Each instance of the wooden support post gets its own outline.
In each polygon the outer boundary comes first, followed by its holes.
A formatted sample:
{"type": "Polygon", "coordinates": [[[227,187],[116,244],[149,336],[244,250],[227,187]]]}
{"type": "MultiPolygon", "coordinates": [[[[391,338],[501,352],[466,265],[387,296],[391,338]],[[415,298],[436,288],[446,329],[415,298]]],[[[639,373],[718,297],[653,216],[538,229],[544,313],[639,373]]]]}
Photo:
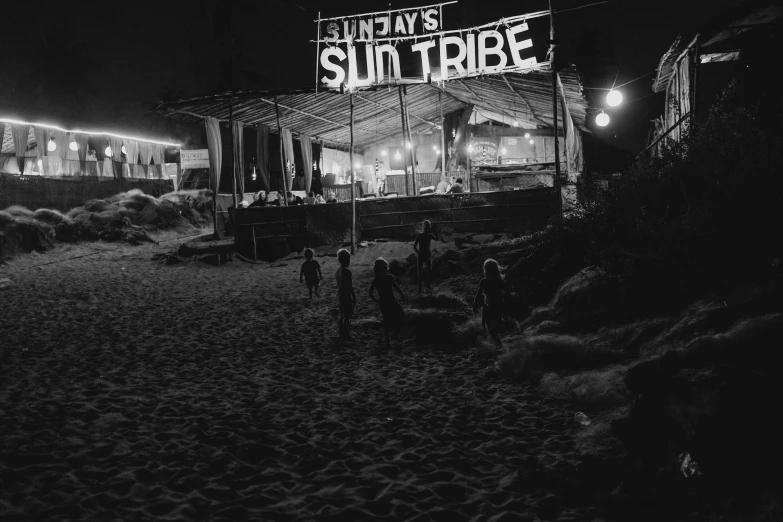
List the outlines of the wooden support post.
{"type": "Polygon", "coordinates": [[[398,90],[400,102],[400,108],[402,125],[403,147],[403,154],[405,174],[404,177],[405,181],[405,185],[406,195],[410,195],[408,184],[407,159],[408,157],[406,147],[406,132],[405,111],[402,90],[402,86],[398,86],[398,90]]]}
{"type": "Polygon", "coordinates": [[[443,113],[443,103],[442,96],[443,92],[441,88],[439,91],[439,107],[440,113],[441,135],[441,172],[442,176],[445,176],[446,170],[446,161],[447,161],[445,145],[445,121],[443,113]]]}
{"type": "Polygon", "coordinates": [[[236,173],[236,163],[237,159],[235,153],[235,146],[233,134],[233,107],[232,98],[229,97],[229,131],[231,138],[231,153],[233,170],[232,168],[232,196],[234,209],[237,209],[236,173]]]}
{"type": "Polygon", "coordinates": [[[252,226],[253,246],[253,251],[254,249],[253,256],[253,260],[256,261],[258,260],[257,253],[256,231],[256,226],[254,223],[252,226]]]}
{"type": "MultiPolygon", "coordinates": [[[[565,94],[562,89],[558,89],[559,93],[560,103],[563,120],[563,129],[564,141],[563,145],[564,149],[564,155],[566,159],[566,169],[565,171],[567,180],[570,181],[569,172],[570,174],[570,167],[568,159],[568,146],[567,144],[568,128],[566,123],[567,115],[566,111],[568,110],[565,101],[565,94]]],[[[558,77],[558,84],[560,87],[560,82],[558,77]]]]}
{"type": "Polygon", "coordinates": [[[279,107],[277,100],[277,96],[275,96],[274,101],[279,139],[280,139],[280,146],[279,148],[281,164],[283,185],[283,196],[284,206],[288,206],[287,189],[287,171],[285,161],[283,143],[283,139],[280,121],[279,107]]]}
{"type": "Polygon", "coordinates": [[[353,151],[354,147],[354,135],[353,131],[354,127],[354,94],[352,88],[349,95],[350,97],[350,150],[349,155],[351,178],[350,176],[351,184],[351,253],[353,256],[355,249],[356,210],[355,189],[356,184],[354,169],[353,151]]]}
{"type": "Polygon", "coordinates": [[[408,143],[412,144],[411,145],[411,178],[413,195],[418,195],[418,190],[416,180],[416,168],[415,149],[413,145],[409,117],[409,111],[407,103],[407,89],[405,85],[403,85],[403,96],[405,108],[405,118],[407,137],[408,143]]]}
{"type": "Polygon", "coordinates": [[[553,121],[555,168],[555,174],[554,185],[557,201],[558,216],[562,217],[562,192],[560,186],[560,172],[559,153],[557,112],[557,74],[555,66],[554,21],[554,14],[551,0],[549,0],[550,22],[550,39],[551,43],[550,58],[550,63],[552,79],[552,95],[553,121]]]}

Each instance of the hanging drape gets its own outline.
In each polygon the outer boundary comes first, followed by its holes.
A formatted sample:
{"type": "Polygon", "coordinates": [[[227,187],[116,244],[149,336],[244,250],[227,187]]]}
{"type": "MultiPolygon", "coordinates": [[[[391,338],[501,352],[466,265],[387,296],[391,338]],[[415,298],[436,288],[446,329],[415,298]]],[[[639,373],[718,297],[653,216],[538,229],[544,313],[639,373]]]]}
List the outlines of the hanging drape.
{"type": "Polygon", "coordinates": [[[147,142],[137,142],[139,152],[140,160],[144,173],[144,177],[147,178],[151,177],[150,174],[150,162],[152,157],[152,153],[151,144],[147,142]]]}
{"type": "Polygon", "coordinates": [[[59,166],[54,173],[56,175],[69,176],[73,173],[67,160],[69,148],[69,137],[67,133],[55,130],[51,132],[51,137],[54,141],[56,145],[56,149],[52,155],[60,159],[57,162],[59,166]]]}
{"type": "Polygon", "coordinates": [[[209,154],[210,172],[210,187],[217,196],[221,174],[222,154],[222,146],[221,142],[219,120],[212,117],[205,117],[205,124],[209,154]]]}
{"type": "Polygon", "coordinates": [[[571,177],[575,176],[583,171],[583,157],[581,137],[573,122],[565,93],[565,92],[558,73],[557,80],[564,107],[566,108],[565,113],[563,118],[564,122],[566,137],[565,142],[568,171],[571,177]]]}
{"type": "Polygon", "coordinates": [[[112,160],[113,169],[115,178],[122,178],[122,150],[122,138],[119,138],[111,136],[107,136],[108,141],[111,148],[112,156],[111,160],[112,160]]]}
{"type": "Polygon", "coordinates": [[[29,133],[29,125],[11,124],[12,137],[14,145],[15,154],[19,168],[20,174],[24,174],[25,160],[25,156],[27,149],[27,145],[29,133]]]}
{"type": "Polygon", "coordinates": [[[134,178],[138,178],[142,177],[141,170],[138,165],[139,149],[139,142],[134,140],[126,139],[122,141],[126,149],[126,159],[128,166],[130,177],[134,178]]]}
{"type": "Polygon", "coordinates": [[[244,194],[244,123],[240,121],[232,121],[233,149],[233,157],[234,173],[239,201],[243,200],[244,194]]]}
{"type": "Polygon", "coordinates": [[[49,170],[48,161],[46,157],[47,153],[48,137],[48,129],[33,126],[33,130],[37,146],[36,148],[39,161],[40,159],[42,165],[41,169],[43,175],[49,175],[49,170]]]}
{"type": "Polygon", "coordinates": [[[88,136],[85,134],[80,134],[76,133],[78,134],[74,134],[74,139],[78,145],[78,149],[77,153],[79,160],[81,173],[84,175],[92,174],[87,170],[87,164],[86,160],[88,148],[88,136]]]}
{"type": "Polygon", "coordinates": [[[312,185],[313,161],[312,140],[310,136],[300,134],[299,139],[301,144],[303,167],[305,182],[305,192],[309,195],[312,185]]]}
{"type": "Polygon", "coordinates": [[[105,150],[109,143],[106,136],[93,136],[92,139],[95,145],[96,157],[97,161],[96,163],[98,176],[108,176],[112,175],[109,165],[111,164],[110,158],[106,158],[105,150]]]}
{"type": "Polygon", "coordinates": [[[313,180],[311,186],[311,190],[318,194],[322,194],[323,190],[322,183],[322,167],[321,169],[322,144],[317,142],[313,142],[313,159],[316,166],[313,173],[313,180]]]}
{"type": "Polygon", "coordinates": [[[163,179],[164,173],[165,151],[165,146],[160,144],[151,144],[151,149],[153,157],[154,162],[157,170],[157,176],[159,179],[163,179]]]}
{"type": "Polygon", "coordinates": [[[256,145],[257,151],[257,163],[258,177],[262,190],[268,191],[271,189],[270,184],[269,157],[269,126],[263,124],[259,124],[257,130],[257,141],[256,145]]]}
{"type": "Polygon", "coordinates": [[[286,191],[292,190],[293,180],[291,173],[294,163],[293,143],[292,134],[290,130],[286,128],[282,128],[282,137],[285,159],[286,165],[283,166],[286,173],[286,191]]]}

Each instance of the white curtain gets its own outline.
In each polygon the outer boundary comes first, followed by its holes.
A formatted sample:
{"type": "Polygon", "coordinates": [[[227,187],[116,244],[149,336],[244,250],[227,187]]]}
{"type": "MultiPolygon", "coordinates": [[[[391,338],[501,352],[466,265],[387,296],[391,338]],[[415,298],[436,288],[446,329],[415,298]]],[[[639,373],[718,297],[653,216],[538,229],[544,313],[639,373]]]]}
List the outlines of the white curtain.
{"type": "Polygon", "coordinates": [[[221,173],[222,157],[222,146],[221,142],[219,120],[212,117],[205,117],[205,124],[208,146],[210,169],[210,185],[216,197],[218,193],[221,173]]]}
{"type": "Polygon", "coordinates": [[[25,161],[25,156],[27,149],[27,145],[29,133],[29,125],[11,124],[11,129],[14,146],[15,154],[20,173],[24,173],[25,161]]]}
{"type": "Polygon", "coordinates": [[[243,200],[244,194],[244,123],[240,121],[232,121],[233,150],[233,156],[234,174],[236,181],[237,192],[239,196],[239,201],[243,200]]]}
{"type": "Polygon", "coordinates": [[[130,177],[137,178],[142,177],[143,172],[139,168],[138,162],[139,154],[139,142],[134,140],[126,139],[123,142],[126,149],[126,160],[128,165],[128,169],[130,177]]]}
{"type": "Polygon", "coordinates": [[[112,154],[111,158],[113,167],[114,177],[118,179],[122,177],[122,150],[122,138],[113,137],[112,135],[107,137],[112,154]]]}
{"type": "Polygon", "coordinates": [[[68,176],[72,175],[72,169],[71,169],[68,161],[69,143],[69,137],[67,133],[55,130],[50,134],[57,148],[51,156],[55,156],[57,159],[54,164],[50,163],[50,168],[52,166],[53,174],[63,176],[68,176]]]}
{"type": "Polygon", "coordinates": [[[308,196],[311,190],[313,169],[312,140],[310,136],[300,134],[299,139],[301,145],[303,166],[305,181],[305,191],[308,196]]]}
{"type": "Polygon", "coordinates": [[[165,146],[158,144],[151,144],[151,149],[157,172],[157,179],[163,179],[165,172],[164,168],[165,152],[165,146]]]}
{"type": "Polygon", "coordinates": [[[573,122],[564,89],[558,74],[557,80],[564,106],[566,110],[563,118],[566,135],[565,144],[569,178],[577,175],[583,171],[583,157],[581,137],[573,122]]]}
{"type": "Polygon", "coordinates": [[[145,178],[151,178],[150,169],[150,164],[152,157],[152,149],[150,143],[141,141],[142,142],[137,142],[139,152],[140,160],[141,165],[144,173],[145,178]]]}
{"type": "Polygon", "coordinates": [[[47,156],[48,136],[48,129],[33,126],[33,130],[37,146],[36,149],[38,155],[38,159],[41,160],[42,166],[42,175],[49,175],[48,161],[46,157],[47,156]]]}
{"type": "Polygon", "coordinates": [[[281,136],[283,143],[285,159],[287,165],[284,165],[284,167],[286,178],[286,190],[289,191],[292,189],[293,179],[291,174],[294,164],[294,158],[292,134],[290,129],[282,128],[282,136],[281,136]]]}
{"type": "Polygon", "coordinates": [[[77,156],[78,156],[81,174],[84,175],[93,175],[93,173],[88,170],[86,161],[88,145],[88,136],[85,134],[80,134],[76,133],[73,137],[78,146],[77,156]]]}

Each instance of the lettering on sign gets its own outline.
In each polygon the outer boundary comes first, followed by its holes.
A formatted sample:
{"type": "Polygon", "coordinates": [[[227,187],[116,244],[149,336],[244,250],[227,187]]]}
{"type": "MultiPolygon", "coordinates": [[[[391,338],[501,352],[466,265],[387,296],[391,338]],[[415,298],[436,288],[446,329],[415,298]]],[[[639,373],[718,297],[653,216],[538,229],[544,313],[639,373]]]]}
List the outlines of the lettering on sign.
{"type": "Polygon", "coordinates": [[[196,149],[194,150],[180,150],[180,164],[182,169],[210,168],[208,149],[196,149]]]}
{"type": "Polygon", "coordinates": [[[332,89],[369,87],[384,84],[437,82],[503,72],[523,71],[540,65],[537,61],[528,21],[546,14],[542,12],[508,18],[476,28],[465,30],[444,30],[442,26],[442,5],[316,21],[319,25],[318,84],[332,89]]]}

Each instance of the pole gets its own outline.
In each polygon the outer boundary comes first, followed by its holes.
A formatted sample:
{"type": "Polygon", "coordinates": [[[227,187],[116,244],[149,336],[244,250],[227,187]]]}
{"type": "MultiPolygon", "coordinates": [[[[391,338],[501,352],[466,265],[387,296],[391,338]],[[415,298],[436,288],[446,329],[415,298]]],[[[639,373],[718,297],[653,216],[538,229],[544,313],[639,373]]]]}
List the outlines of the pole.
{"type": "Polygon", "coordinates": [[[552,100],[555,162],[555,174],[554,185],[557,201],[558,216],[562,217],[562,195],[560,185],[560,169],[559,156],[558,125],[557,118],[558,114],[557,107],[557,75],[555,67],[554,20],[554,14],[551,0],[549,0],[550,22],[550,63],[552,78],[552,100]]]}
{"type": "Polygon", "coordinates": [[[286,192],[287,192],[287,171],[284,156],[283,139],[280,121],[279,107],[277,101],[277,96],[275,96],[274,100],[276,115],[278,132],[280,140],[280,146],[279,148],[281,164],[283,183],[283,188],[284,196],[283,198],[285,206],[288,206],[288,200],[286,192]]]}
{"type": "Polygon", "coordinates": [[[316,55],[315,78],[315,85],[316,83],[315,92],[316,97],[318,93],[318,77],[319,69],[320,49],[321,27],[320,10],[318,13],[318,22],[317,20],[318,28],[317,32],[318,36],[317,41],[316,55]]]}
{"type": "Polygon", "coordinates": [[[691,127],[695,124],[698,111],[696,105],[698,100],[697,96],[698,76],[698,70],[700,62],[700,35],[697,33],[696,39],[693,63],[692,71],[693,70],[691,85],[692,94],[691,101],[691,127]]]}
{"type": "Polygon", "coordinates": [[[408,159],[405,141],[406,133],[405,111],[402,90],[402,86],[399,86],[398,89],[400,104],[402,127],[403,144],[405,177],[405,185],[406,195],[410,195],[408,184],[408,178],[407,167],[408,159]]]}
{"type": "Polygon", "coordinates": [[[355,249],[356,212],[355,187],[356,185],[354,171],[354,162],[353,158],[354,142],[354,135],[353,131],[354,127],[354,94],[352,88],[349,95],[350,99],[350,151],[349,155],[351,178],[351,209],[352,213],[351,220],[351,253],[353,256],[355,249]]]}
{"type": "Polygon", "coordinates": [[[560,101],[560,106],[563,117],[564,153],[566,160],[566,179],[570,181],[569,175],[570,171],[570,167],[568,159],[568,143],[567,145],[568,128],[566,123],[567,117],[567,107],[565,103],[565,94],[561,87],[563,86],[558,77],[558,89],[560,101]]]}
{"type": "Polygon", "coordinates": [[[236,210],[237,207],[237,199],[236,182],[237,170],[234,138],[233,133],[233,107],[232,100],[233,99],[229,98],[229,127],[231,139],[232,156],[232,164],[233,168],[232,175],[232,195],[233,205],[236,210]]]}
{"type": "Polygon", "coordinates": [[[403,95],[405,103],[405,117],[408,141],[411,145],[411,178],[413,195],[418,195],[418,190],[416,180],[416,172],[415,149],[412,142],[412,137],[411,133],[409,111],[407,103],[407,89],[405,85],[403,85],[403,95]]]}
{"type": "Polygon", "coordinates": [[[446,176],[446,164],[447,156],[446,158],[445,139],[445,122],[443,114],[443,103],[442,96],[443,92],[441,88],[439,91],[439,108],[440,112],[441,134],[441,170],[442,176],[446,176]]]}

